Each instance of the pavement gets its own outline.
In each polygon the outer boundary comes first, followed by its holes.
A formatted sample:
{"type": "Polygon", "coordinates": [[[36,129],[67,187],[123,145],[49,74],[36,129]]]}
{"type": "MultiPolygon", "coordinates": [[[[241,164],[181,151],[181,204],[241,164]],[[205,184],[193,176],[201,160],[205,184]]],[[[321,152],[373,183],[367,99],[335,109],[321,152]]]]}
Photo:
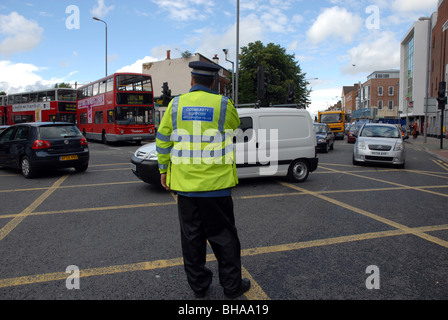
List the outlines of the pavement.
{"type": "Polygon", "coordinates": [[[440,139],[432,137],[426,137],[426,144],[425,142],[425,138],[423,135],[419,135],[415,140],[412,136],[405,140],[406,142],[421,148],[423,150],[433,155],[444,162],[448,162],[448,139],[444,138],[443,143],[443,149],[440,148],[440,139]]]}

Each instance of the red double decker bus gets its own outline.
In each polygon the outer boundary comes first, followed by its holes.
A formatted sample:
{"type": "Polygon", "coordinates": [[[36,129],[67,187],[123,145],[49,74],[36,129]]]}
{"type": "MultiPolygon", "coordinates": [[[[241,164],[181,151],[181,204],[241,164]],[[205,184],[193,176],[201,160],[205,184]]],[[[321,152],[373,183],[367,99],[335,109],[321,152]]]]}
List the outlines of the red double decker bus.
{"type": "Polygon", "coordinates": [[[6,106],[7,96],[5,95],[0,95],[0,125],[5,125],[7,124],[6,113],[6,106]]]}
{"type": "Polygon", "coordinates": [[[17,123],[32,122],[70,122],[75,123],[76,119],[76,90],[69,88],[57,88],[46,90],[12,94],[3,97],[3,111],[0,115],[3,119],[3,122],[8,125],[12,125],[17,123]]]}
{"type": "Polygon", "coordinates": [[[135,141],[139,143],[143,140],[155,140],[154,101],[152,79],[150,75],[131,73],[117,73],[78,88],[77,106],[78,112],[78,127],[88,139],[97,140],[105,143],[123,141],[135,141]]]}

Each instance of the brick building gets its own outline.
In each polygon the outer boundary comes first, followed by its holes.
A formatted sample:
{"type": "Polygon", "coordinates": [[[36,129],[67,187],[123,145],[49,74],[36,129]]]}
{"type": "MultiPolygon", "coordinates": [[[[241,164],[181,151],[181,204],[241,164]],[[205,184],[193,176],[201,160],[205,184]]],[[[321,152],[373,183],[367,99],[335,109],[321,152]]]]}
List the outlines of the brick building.
{"type": "Polygon", "coordinates": [[[368,118],[380,121],[383,119],[396,119],[398,116],[399,86],[400,74],[400,70],[379,70],[381,71],[376,71],[369,75],[366,82],[362,84],[361,89],[360,110],[370,110],[368,118]]]}
{"type": "Polygon", "coordinates": [[[354,86],[343,86],[342,90],[341,101],[341,107],[344,112],[351,115],[356,109],[357,101],[359,85],[357,84],[352,85],[354,86]]]}
{"type": "MultiPolygon", "coordinates": [[[[448,0],[440,0],[438,3],[437,13],[434,13],[431,17],[432,26],[431,35],[431,51],[430,74],[430,80],[429,89],[430,97],[436,98],[438,95],[439,82],[443,81],[448,82],[448,0]]],[[[429,112],[428,117],[428,125],[427,134],[430,136],[440,136],[441,127],[440,126],[440,111],[434,108],[433,112],[429,112]]],[[[448,119],[448,112],[445,112],[444,126],[446,126],[448,119]]]]}

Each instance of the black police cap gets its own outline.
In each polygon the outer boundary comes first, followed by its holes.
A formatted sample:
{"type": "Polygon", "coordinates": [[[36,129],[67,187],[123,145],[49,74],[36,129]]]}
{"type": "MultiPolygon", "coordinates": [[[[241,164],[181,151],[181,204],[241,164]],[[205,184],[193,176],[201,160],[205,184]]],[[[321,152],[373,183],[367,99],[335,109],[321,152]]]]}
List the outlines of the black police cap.
{"type": "Polygon", "coordinates": [[[189,63],[189,67],[193,69],[191,74],[194,74],[204,76],[208,76],[213,77],[220,69],[221,68],[213,64],[201,61],[194,61],[189,63]]]}

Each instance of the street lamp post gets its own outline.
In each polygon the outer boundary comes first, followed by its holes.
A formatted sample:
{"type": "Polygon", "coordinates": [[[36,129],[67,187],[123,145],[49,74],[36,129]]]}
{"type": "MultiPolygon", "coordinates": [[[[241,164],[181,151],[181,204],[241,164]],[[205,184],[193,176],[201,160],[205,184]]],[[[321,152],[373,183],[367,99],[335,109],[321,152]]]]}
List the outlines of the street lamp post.
{"type": "Polygon", "coordinates": [[[235,88],[234,71],[234,62],[229,60],[228,59],[227,57],[228,53],[228,49],[223,49],[223,51],[225,54],[225,59],[226,61],[231,63],[232,65],[232,98],[235,102],[235,88]]]}
{"type": "Polygon", "coordinates": [[[105,24],[105,69],[106,77],[108,74],[108,61],[107,52],[108,46],[107,23],[104,21],[96,17],[93,17],[94,20],[102,22],[105,24]]]}
{"type": "Polygon", "coordinates": [[[240,16],[239,18],[240,13],[239,6],[239,0],[237,0],[237,12],[236,31],[236,76],[235,93],[235,98],[234,103],[235,101],[235,105],[237,108],[239,103],[238,100],[239,80],[239,32],[239,22],[240,16]]]}

